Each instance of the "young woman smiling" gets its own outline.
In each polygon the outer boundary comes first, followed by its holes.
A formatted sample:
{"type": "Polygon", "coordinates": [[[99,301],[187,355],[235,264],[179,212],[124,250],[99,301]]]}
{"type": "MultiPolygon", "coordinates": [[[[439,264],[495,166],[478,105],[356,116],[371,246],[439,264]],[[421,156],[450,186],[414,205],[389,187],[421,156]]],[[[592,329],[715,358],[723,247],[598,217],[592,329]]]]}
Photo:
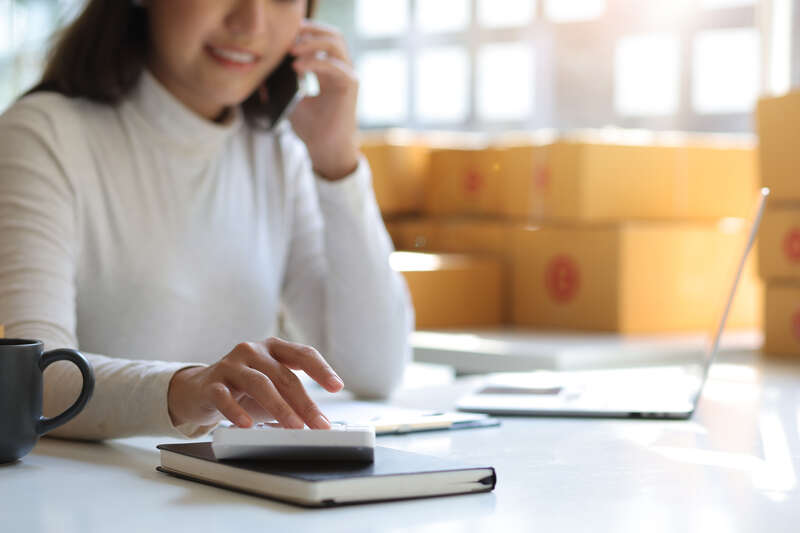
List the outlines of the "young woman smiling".
{"type": "MultiPolygon", "coordinates": [[[[330,425],[293,370],[302,370],[331,393],[346,387],[361,396],[386,397],[399,382],[410,353],[407,338],[414,319],[405,283],[389,266],[390,243],[373,196],[369,167],[357,150],[355,114],[358,84],[342,36],[334,29],[309,20],[312,0],[91,0],[57,43],[40,84],[0,116],[0,317],[8,336],[43,339],[46,348],[77,347],[93,362],[96,378],[95,396],[80,415],[54,434],[94,440],[140,434],[198,436],[210,430],[224,417],[243,427],[274,416],[284,427],[327,429],[330,425]],[[265,80],[288,53],[296,57],[292,64],[297,73],[315,72],[321,94],[302,100],[287,122],[264,128],[265,80]],[[281,311],[307,346],[273,338],[281,311]]],[[[70,365],[55,366],[45,374],[45,414],[59,412],[70,403],[80,386],[80,376],[70,365]]]]}

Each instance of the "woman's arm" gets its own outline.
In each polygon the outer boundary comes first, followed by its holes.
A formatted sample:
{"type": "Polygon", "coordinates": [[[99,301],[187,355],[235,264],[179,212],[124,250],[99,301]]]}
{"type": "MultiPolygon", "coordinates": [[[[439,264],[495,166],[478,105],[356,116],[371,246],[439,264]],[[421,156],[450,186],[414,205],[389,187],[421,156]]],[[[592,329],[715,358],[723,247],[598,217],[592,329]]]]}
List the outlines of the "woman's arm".
{"type": "MultiPolygon", "coordinates": [[[[0,118],[0,323],[6,324],[6,336],[41,339],[47,350],[60,347],[79,348],[76,336],[76,271],[80,256],[80,215],[78,185],[71,180],[69,170],[80,156],[81,139],[71,139],[59,134],[59,121],[74,118],[68,114],[46,109],[42,102],[31,104],[24,101],[17,104],[0,118]]],[[[53,435],[76,438],[99,439],[146,434],[190,435],[205,432],[208,428],[188,425],[177,430],[171,423],[167,407],[167,391],[172,374],[188,364],[153,361],[132,361],[84,352],[93,366],[96,378],[95,393],[84,411],[69,423],[54,431],[53,435]]],[[[44,382],[44,414],[51,416],[62,411],[71,404],[81,387],[80,373],[70,363],[56,363],[46,370],[44,382]]]]}
{"type": "MultiPolygon", "coordinates": [[[[41,339],[48,350],[57,347],[78,348],[76,306],[76,280],[80,265],[87,261],[103,261],[80,249],[83,231],[82,179],[95,169],[80,132],[80,117],[74,116],[66,100],[52,94],[19,104],[0,119],[0,233],[0,321],[8,326],[8,335],[41,339]]],[[[51,434],[64,437],[100,439],[139,435],[199,436],[215,426],[224,415],[239,425],[251,425],[254,416],[271,415],[287,426],[325,428],[330,426],[290,369],[304,370],[331,392],[337,392],[343,384],[314,349],[275,339],[251,342],[242,341],[213,365],[123,359],[85,352],[93,366],[96,379],[95,394],[81,414],[51,434]]],[[[71,364],[58,362],[47,370],[44,381],[44,413],[50,416],[64,410],[73,400],[81,386],[81,375],[71,364]]],[[[109,302],[107,313],[116,312],[124,302],[109,302]]],[[[123,335],[126,325],[121,317],[114,326],[123,335]]],[[[94,324],[82,324],[82,329],[90,331],[94,324]]]]}
{"type": "Polygon", "coordinates": [[[413,311],[404,278],[389,267],[389,256],[393,249],[374,198],[368,164],[362,156],[355,172],[340,181],[327,181],[313,174],[308,157],[297,141],[292,149],[284,149],[286,159],[295,161],[296,174],[288,176],[294,190],[291,245],[286,269],[283,298],[289,323],[297,329],[302,341],[317,347],[343,380],[346,388],[363,397],[385,397],[400,383],[404,367],[410,358],[408,337],[413,327],[413,311]]]}
{"type": "Polygon", "coordinates": [[[320,84],[320,95],[302,101],[291,117],[293,127],[305,147],[289,134],[283,137],[283,160],[288,182],[295,195],[290,198],[291,240],[283,294],[289,320],[301,329],[303,340],[318,347],[343,378],[347,388],[362,396],[386,397],[401,380],[404,367],[410,356],[408,337],[413,325],[413,313],[404,279],[390,268],[389,257],[392,247],[375,201],[368,164],[356,147],[356,107],[358,83],[342,34],[334,28],[314,21],[305,21],[292,51],[297,57],[295,67],[298,72],[315,72],[320,84]]]}

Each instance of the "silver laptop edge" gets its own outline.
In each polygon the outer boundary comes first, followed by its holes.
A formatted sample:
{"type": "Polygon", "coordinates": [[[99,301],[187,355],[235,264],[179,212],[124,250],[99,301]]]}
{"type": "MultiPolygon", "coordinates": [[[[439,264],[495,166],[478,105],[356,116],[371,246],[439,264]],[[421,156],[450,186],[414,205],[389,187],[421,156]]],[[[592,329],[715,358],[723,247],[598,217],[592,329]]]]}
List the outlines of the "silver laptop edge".
{"type": "Polygon", "coordinates": [[[719,348],[719,345],[726,321],[733,303],[738,285],[745,267],[746,261],[754,244],[766,204],[766,201],[770,193],[770,189],[765,187],[760,189],[754,217],[752,216],[751,228],[746,242],[744,251],[740,254],[740,258],[732,285],[728,292],[728,296],[721,317],[720,317],[710,346],[705,357],[702,377],[702,381],[693,401],[694,410],[698,403],[701,394],[709,373],[711,365],[719,348]]]}
{"type": "MultiPolygon", "coordinates": [[[[567,399],[560,399],[552,405],[544,405],[540,400],[537,404],[535,393],[526,407],[523,394],[514,399],[514,394],[485,394],[475,393],[460,400],[457,405],[460,410],[487,413],[495,415],[522,415],[576,417],[631,418],[658,418],[685,419],[691,417],[696,409],[709,374],[711,365],[719,349],[720,340],[730,311],[750,252],[753,247],[770,191],[763,187],[759,192],[756,204],[749,219],[750,227],[743,250],[739,254],[734,275],[721,311],[713,325],[711,340],[704,351],[703,360],[691,365],[682,365],[701,369],[701,374],[693,395],[687,390],[683,399],[675,401],[676,406],[679,401],[682,407],[659,409],[650,397],[650,405],[646,396],[641,397],[640,408],[632,409],[627,407],[636,401],[624,401],[617,405],[596,406],[568,405],[567,399]]],[[[626,373],[627,369],[621,369],[617,371],[626,373]]]]}

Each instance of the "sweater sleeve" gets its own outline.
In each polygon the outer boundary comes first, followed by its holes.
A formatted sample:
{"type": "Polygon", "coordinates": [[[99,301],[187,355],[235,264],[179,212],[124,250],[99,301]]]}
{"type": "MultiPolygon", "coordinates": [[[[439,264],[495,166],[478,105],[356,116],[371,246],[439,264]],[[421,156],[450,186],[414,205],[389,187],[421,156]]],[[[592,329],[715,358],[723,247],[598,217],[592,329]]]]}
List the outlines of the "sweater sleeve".
{"type": "Polygon", "coordinates": [[[405,366],[410,359],[409,334],[413,327],[414,315],[404,278],[390,268],[389,257],[393,248],[379,212],[371,184],[371,173],[366,159],[362,156],[354,173],[338,181],[328,181],[314,174],[307,154],[303,147],[294,151],[294,175],[287,176],[294,184],[292,235],[284,283],[283,298],[288,323],[298,330],[301,341],[315,346],[343,379],[346,388],[359,396],[377,398],[387,397],[401,381],[405,366]]]}
{"type": "MultiPolygon", "coordinates": [[[[80,348],[76,333],[76,271],[80,255],[80,197],[76,184],[70,177],[75,151],[76,142],[60,130],[57,115],[22,100],[0,118],[0,281],[0,323],[5,324],[7,337],[40,339],[46,350],[57,348],[80,348]]],[[[96,382],[93,396],[83,411],[70,422],[52,432],[54,436],[95,440],[136,435],[198,436],[212,428],[187,425],[177,428],[172,425],[167,406],[167,393],[172,374],[191,364],[126,360],[107,355],[83,352],[93,367],[96,382]]],[[[53,416],[65,410],[77,397],[82,381],[80,371],[68,362],[57,362],[45,370],[43,408],[45,416],[53,416]]]]}

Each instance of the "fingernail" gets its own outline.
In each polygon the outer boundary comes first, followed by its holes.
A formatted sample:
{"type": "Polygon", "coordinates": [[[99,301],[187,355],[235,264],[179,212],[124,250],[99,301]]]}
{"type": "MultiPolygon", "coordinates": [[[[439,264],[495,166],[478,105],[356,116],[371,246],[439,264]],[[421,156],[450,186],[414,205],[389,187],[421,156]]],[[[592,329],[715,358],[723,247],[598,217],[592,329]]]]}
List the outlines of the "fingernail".
{"type": "Polygon", "coordinates": [[[344,384],[342,380],[337,376],[333,376],[329,378],[328,382],[331,387],[336,387],[343,386],[344,384]]]}
{"type": "Polygon", "coordinates": [[[248,427],[252,424],[249,418],[245,416],[242,416],[237,419],[237,425],[241,427],[248,427]]]}
{"type": "Polygon", "coordinates": [[[289,420],[290,427],[292,428],[299,429],[303,429],[305,426],[305,424],[299,417],[295,416],[291,416],[289,420]]]}
{"type": "Polygon", "coordinates": [[[315,420],[315,426],[319,429],[330,429],[331,425],[330,426],[330,422],[324,415],[320,414],[315,420]]]}

